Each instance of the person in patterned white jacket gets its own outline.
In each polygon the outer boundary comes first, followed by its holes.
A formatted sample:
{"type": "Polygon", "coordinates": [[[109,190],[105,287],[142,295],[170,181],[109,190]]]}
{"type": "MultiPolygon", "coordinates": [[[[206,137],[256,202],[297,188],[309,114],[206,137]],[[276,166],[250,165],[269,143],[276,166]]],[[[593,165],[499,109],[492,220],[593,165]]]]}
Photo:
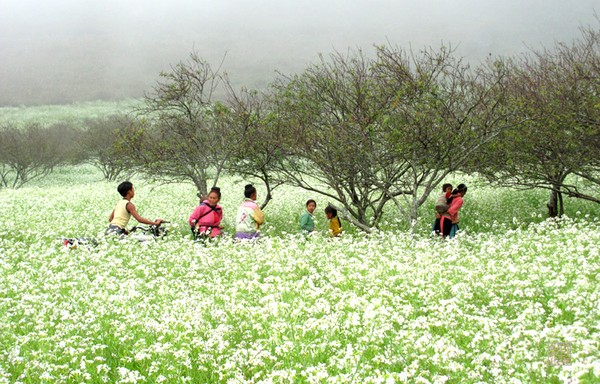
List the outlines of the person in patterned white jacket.
{"type": "Polygon", "coordinates": [[[258,238],[260,227],[264,222],[265,218],[264,214],[256,202],[257,194],[256,188],[251,183],[245,186],[244,194],[245,199],[238,210],[236,218],[236,230],[235,239],[253,239],[258,238]]]}

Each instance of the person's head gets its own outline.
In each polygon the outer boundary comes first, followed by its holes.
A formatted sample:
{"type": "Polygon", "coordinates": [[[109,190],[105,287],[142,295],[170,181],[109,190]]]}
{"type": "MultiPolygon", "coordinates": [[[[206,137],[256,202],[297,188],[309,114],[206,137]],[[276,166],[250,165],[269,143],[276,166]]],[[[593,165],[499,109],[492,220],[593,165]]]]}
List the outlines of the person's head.
{"type": "Polygon", "coordinates": [[[458,195],[463,196],[465,195],[467,191],[467,187],[466,185],[461,183],[457,187],[452,193],[453,194],[460,194],[458,195]]]}
{"type": "Polygon", "coordinates": [[[247,184],[245,187],[244,194],[245,197],[253,200],[257,200],[256,199],[257,192],[255,187],[251,184],[247,184]]]}
{"type": "Polygon", "coordinates": [[[208,195],[207,199],[210,205],[214,206],[220,201],[221,195],[220,188],[218,187],[212,187],[208,195]]]}
{"type": "Polygon", "coordinates": [[[134,192],[133,185],[130,181],[125,181],[118,185],[117,189],[119,193],[122,197],[126,197],[131,190],[132,198],[134,192]]]}
{"type": "Polygon", "coordinates": [[[443,193],[452,192],[453,187],[452,184],[448,183],[444,183],[442,187],[442,191],[443,193]]]}
{"type": "Polygon", "coordinates": [[[308,212],[312,214],[316,208],[316,201],[312,199],[309,199],[306,203],[306,208],[308,212]]]}
{"type": "Polygon", "coordinates": [[[337,210],[333,207],[330,205],[328,205],[325,209],[326,218],[331,219],[337,216],[337,210]]]}

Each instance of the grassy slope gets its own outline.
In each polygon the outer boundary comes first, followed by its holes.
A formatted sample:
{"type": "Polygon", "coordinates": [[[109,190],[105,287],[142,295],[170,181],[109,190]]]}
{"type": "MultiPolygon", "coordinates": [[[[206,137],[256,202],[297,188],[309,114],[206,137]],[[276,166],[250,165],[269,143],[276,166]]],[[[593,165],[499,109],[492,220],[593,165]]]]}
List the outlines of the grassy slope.
{"type": "Polygon", "coordinates": [[[0,125],[8,123],[13,123],[19,125],[36,122],[45,125],[49,125],[62,122],[73,123],[77,123],[89,119],[121,113],[126,113],[140,103],[138,100],[132,99],[112,102],[105,101],[85,102],[73,104],[59,105],[51,105],[32,107],[0,107],[0,125]]]}

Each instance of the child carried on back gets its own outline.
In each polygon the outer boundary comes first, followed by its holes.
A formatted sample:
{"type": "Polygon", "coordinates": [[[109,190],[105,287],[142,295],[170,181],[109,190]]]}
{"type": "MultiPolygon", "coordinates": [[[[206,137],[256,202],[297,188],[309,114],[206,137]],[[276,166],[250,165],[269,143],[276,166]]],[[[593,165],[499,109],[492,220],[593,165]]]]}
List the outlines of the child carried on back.
{"type": "Polygon", "coordinates": [[[442,185],[442,193],[439,197],[436,203],[435,208],[436,212],[440,214],[447,212],[451,203],[452,199],[452,188],[453,190],[452,184],[447,183],[442,185]]]}
{"type": "Polygon", "coordinates": [[[435,208],[436,212],[436,218],[432,229],[436,234],[440,234],[444,236],[449,236],[451,224],[447,225],[444,225],[445,219],[449,217],[447,213],[453,198],[452,193],[452,184],[447,183],[442,185],[442,194],[438,198],[436,202],[435,208]]]}

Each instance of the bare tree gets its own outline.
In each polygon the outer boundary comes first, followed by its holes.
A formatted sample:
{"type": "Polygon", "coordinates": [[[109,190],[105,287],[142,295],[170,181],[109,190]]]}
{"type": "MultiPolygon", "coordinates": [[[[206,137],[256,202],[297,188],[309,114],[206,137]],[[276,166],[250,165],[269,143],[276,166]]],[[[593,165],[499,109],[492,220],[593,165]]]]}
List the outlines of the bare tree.
{"type": "Polygon", "coordinates": [[[191,181],[202,195],[207,195],[209,180],[213,171],[215,184],[224,163],[224,153],[222,135],[217,117],[226,112],[226,108],[213,99],[213,94],[223,79],[218,69],[214,69],[193,51],[188,60],[172,67],[170,72],[161,72],[161,79],[155,87],[153,93],[145,97],[145,106],[138,110],[139,124],[131,126],[122,136],[122,146],[128,148],[134,161],[138,164],[143,172],[158,180],[168,182],[191,181]]]}
{"type": "Polygon", "coordinates": [[[229,154],[226,165],[229,172],[247,178],[260,180],[265,187],[267,193],[261,208],[265,207],[273,197],[274,190],[285,182],[278,171],[277,166],[283,158],[289,137],[287,129],[278,123],[274,113],[273,95],[244,89],[237,93],[230,87],[228,91],[228,109],[226,127],[223,131],[227,137],[229,154]]]}
{"type": "Polygon", "coordinates": [[[135,123],[130,118],[124,115],[113,115],[111,116],[87,120],[85,123],[86,128],[83,133],[82,145],[84,148],[88,161],[101,171],[105,179],[110,181],[114,181],[123,176],[129,176],[134,168],[130,161],[128,151],[123,151],[119,146],[119,139],[120,133],[126,131],[128,127],[135,123]]]}
{"type": "Polygon", "coordinates": [[[506,71],[505,67],[495,65],[473,69],[459,58],[454,57],[451,47],[442,46],[439,50],[427,49],[417,54],[397,48],[379,47],[375,75],[390,100],[385,116],[384,141],[391,143],[386,155],[390,157],[390,163],[403,166],[402,176],[392,180],[383,179],[376,184],[384,190],[413,228],[418,218],[418,208],[423,205],[430,194],[449,174],[468,164],[472,156],[497,137],[510,124],[507,120],[511,113],[505,106],[505,89],[504,82],[506,71]],[[397,191],[406,191],[403,195],[397,191]]]}
{"type": "Polygon", "coordinates": [[[365,230],[379,224],[385,204],[392,200],[413,228],[416,223],[418,210],[435,187],[451,172],[462,166],[481,146],[494,138],[507,124],[503,87],[504,69],[497,67],[486,70],[474,71],[453,56],[451,48],[443,47],[438,51],[427,50],[418,55],[395,48],[379,47],[376,60],[368,60],[361,52],[345,54],[335,53],[326,61],[322,58],[319,64],[310,66],[300,75],[278,80],[278,117],[280,124],[289,128],[293,139],[289,147],[290,155],[284,158],[281,170],[293,184],[326,196],[342,205],[358,226],[365,230]]]}
{"type": "Polygon", "coordinates": [[[341,204],[354,223],[366,231],[379,223],[385,204],[394,195],[379,188],[377,181],[398,177],[402,172],[402,164],[398,167],[388,162],[385,153],[385,144],[380,137],[381,123],[388,101],[386,95],[382,95],[372,74],[372,63],[361,51],[345,55],[338,53],[331,54],[328,62],[322,56],[319,64],[311,65],[301,74],[288,78],[282,77],[275,83],[277,106],[275,115],[280,126],[287,127],[290,139],[285,156],[278,167],[290,183],[302,188],[322,195],[341,204]]]}
{"type": "Polygon", "coordinates": [[[50,173],[57,165],[65,163],[72,158],[72,143],[77,141],[75,133],[70,127],[63,125],[58,125],[48,128],[44,128],[38,124],[29,124],[24,127],[16,127],[9,124],[0,129],[0,180],[2,187],[19,188],[31,181],[42,178],[50,173]]]}
{"type": "Polygon", "coordinates": [[[600,203],[600,197],[593,195],[593,188],[585,192],[581,189],[582,183],[575,183],[574,174],[588,181],[587,185],[600,185],[600,122],[598,104],[598,97],[600,89],[600,36],[598,31],[583,29],[582,38],[570,45],[559,43],[553,50],[545,49],[528,53],[513,59],[504,59],[504,65],[510,68],[511,75],[507,80],[511,106],[514,110],[516,118],[526,120],[525,124],[517,126],[503,133],[501,139],[478,159],[478,169],[484,171],[489,179],[500,184],[520,188],[542,188],[550,190],[550,200],[547,204],[550,216],[561,216],[564,212],[563,195],[579,198],[600,203]]]}

